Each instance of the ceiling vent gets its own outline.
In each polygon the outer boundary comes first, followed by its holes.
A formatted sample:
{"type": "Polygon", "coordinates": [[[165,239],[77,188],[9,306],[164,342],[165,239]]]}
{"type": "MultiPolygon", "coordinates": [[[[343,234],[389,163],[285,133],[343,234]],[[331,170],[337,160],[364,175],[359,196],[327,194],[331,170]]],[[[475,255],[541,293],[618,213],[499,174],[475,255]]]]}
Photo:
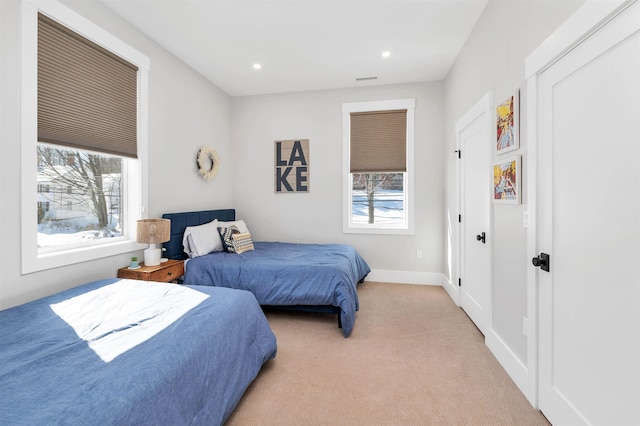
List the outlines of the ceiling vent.
{"type": "Polygon", "coordinates": [[[363,81],[376,80],[377,78],[377,76],[374,76],[370,77],[361,77],[354,79],[357,81],[363,81]]]}

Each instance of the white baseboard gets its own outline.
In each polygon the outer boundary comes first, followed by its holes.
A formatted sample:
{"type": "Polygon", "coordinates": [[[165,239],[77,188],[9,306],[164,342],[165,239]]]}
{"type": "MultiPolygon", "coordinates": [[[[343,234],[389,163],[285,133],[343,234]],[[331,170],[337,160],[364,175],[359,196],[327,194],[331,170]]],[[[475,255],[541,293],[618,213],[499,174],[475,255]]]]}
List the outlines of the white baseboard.
{"type": "Polygon", "coordinates": [[[410,284],[431,285],[442,286],[447,278],[441,273],[437,273],[413,271],[376,270],[374,269],[366,276],[366,281],[395,283],[410,284]]]}
{"type": "Polygon", "coordinates": [[[444,277],[444,281],[442,286],[448,294],[454,303],[458,306],[460,306],[460,287],[456,284],[452,283],[445,275],[444,277]]]}
{"type": "Polygon", "coordinates": [[[485,338],[485,343],[490,350],[517,386],[523,393],[532,405],[535,400],[535,395],[530,394],[533,388],[531,385],[533,378],[529,377],[529,372],[527,367],[493,330],[489,330],[485,338]]]}

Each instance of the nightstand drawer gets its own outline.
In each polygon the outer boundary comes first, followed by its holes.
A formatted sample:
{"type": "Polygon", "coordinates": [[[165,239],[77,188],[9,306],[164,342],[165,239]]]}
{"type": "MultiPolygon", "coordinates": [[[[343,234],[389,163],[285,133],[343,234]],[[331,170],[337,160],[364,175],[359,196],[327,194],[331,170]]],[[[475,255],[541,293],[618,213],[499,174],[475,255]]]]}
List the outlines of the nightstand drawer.
{"type": "Polygon", "coordinates": [[[146,266],[142,263],[138,269],[130,269],[127,267],[120,268],[118,271],[118,278],[132,279],[148,281],[167,282],[176,282],[184,273],[184,260],[169,260],[156,266],[146,266]]]}
{"type": "Polygon", "coordinates": [[[145,280],[150,281],[154,281],[167,282],[171,281],[176,280],[184,274],[184,262],[178,262],[178,263],[144,275],[146,275],[145,280]]]}

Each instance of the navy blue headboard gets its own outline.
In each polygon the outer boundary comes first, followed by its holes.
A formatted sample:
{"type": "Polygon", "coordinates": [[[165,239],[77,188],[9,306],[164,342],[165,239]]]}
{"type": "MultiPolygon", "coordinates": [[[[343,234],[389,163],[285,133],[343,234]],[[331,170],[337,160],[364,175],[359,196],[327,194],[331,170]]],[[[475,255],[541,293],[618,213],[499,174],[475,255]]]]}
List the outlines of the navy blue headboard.
{"type": "Polygon", "coordinates": [[[166,250],[162,256],[172,259],[186,259],[187,257],[183,250],[183,246],[182,242],[185,229],[189,226],[198,226],[212,221],[215,219],[222,221],[235,221],[235,209],[221,209],[219,210],[208,210],[192,212],[170,213],[163,214],[163,218],[171,220],[170,240],[162,245],[166,250]]]}

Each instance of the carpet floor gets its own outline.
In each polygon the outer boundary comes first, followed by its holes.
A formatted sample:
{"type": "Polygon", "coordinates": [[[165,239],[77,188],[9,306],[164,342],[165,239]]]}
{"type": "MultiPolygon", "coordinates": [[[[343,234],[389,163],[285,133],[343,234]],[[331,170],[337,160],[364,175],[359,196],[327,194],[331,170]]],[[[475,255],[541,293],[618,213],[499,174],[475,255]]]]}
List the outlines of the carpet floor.
{"type": "Polygon", "coordinates": [[[483,336],[460,308],[456,306],[441,287],[366,282],[358,286],[360,306],[352,335],[345,339],[338,328],[335,315],[283,311],[268,311],[267,317],[278,341],[278,357],[266,363],[228,420],[227,425],[531,425],[549,425],[544,416],[532,407],[485,345],[483,336]]]}

